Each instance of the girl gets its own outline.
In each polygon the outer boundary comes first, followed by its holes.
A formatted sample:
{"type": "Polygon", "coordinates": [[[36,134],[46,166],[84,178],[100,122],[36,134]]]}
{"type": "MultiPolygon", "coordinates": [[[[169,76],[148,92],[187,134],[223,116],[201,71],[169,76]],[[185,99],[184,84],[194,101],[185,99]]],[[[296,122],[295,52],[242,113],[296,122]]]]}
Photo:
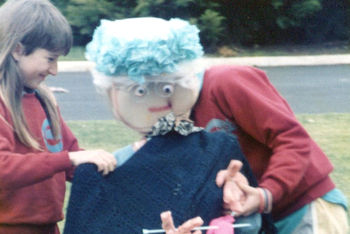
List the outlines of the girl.
{"type": "Polygon", "coordinates": [[[94,163],[104,175],[115,169],[116,161],[112,155],[102,150],[80,151],[77,140],[62,119],[53,96],[43,83],[47,75],[57,75],[57,61],[60,55],[66,55],[70,50],[72,43],[72,34],[69,24],[59,11],[48,0],[9,0],[0,7],[0,141],[0,233],[29,233],[37,234],[44,233],[59,233],[56,223],[63,219],[62,209],[65,191],[65,181],[72,178],[74,166],[84,163],[94,163]]]}

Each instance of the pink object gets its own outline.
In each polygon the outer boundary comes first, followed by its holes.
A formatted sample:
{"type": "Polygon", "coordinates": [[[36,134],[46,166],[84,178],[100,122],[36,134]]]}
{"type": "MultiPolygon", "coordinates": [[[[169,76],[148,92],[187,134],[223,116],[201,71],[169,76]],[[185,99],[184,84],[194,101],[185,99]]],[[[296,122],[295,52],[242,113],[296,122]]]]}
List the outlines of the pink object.
{"type": "Polygon", "coordinates": [[[208,230],[206,234],[234,234],[234,229],[232,225],[233,224],[235,220],[234,220],[233,216],[229,215],[225,215],[227,216],[222,216],[218,218],[214,219],[210,222],[210,226],[216,226],[220,227],[218,229],[214,229],[208,230]]]}

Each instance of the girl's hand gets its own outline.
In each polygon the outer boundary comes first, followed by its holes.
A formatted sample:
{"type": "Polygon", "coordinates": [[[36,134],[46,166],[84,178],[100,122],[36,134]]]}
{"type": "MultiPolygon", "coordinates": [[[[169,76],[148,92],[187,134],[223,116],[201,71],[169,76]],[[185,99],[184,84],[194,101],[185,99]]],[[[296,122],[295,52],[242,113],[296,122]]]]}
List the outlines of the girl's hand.
{"type": "Polygon", "coordinates": [[[117,162],[114,156],[110,153],[106,151],[102,150],[85,150],[87,151],[83,151],[69,152],[69,157],[71,161],[74,166],[77,166],[84,163],[92,163],[96,165],[100,173],[101,171],[103,175],[106,175],[111,172],[116,168],[117,162]]]}
{"type": "Polygon", "coordinates": [[[192,231],[194,228],[199,227],[203,225],[203,220],[199,217],[193,218],[185,222],[180,226],[176,229],[174,225],[172,216],[170,211],[166,211],[161,213],[162,227],[165,230],[166,234],[199,234],[203,233],[199,230],[197,230],[193,232],[192,231]]]}
{"type": "Polygon", "coordinates": [[[244,175],[239,172],[242,166],[242,162],[237,160],[233,160],[232,159],[227,169],[219,171],[216,178],[216,183],[219,187],[223,187],[223,194],[224,208],[231,211],[235,212],[237,215],[243,213],[243,205],[246,199],[246,196],[244,192],[238,184],[239,183],[248,185],[248,182],[244,175]]]}

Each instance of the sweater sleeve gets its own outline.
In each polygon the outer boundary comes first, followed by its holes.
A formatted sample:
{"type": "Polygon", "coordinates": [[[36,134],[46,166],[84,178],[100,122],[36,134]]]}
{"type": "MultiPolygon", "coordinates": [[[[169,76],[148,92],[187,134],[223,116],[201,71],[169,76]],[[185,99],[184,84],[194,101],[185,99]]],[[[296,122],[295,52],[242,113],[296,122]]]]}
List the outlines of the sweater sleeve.
{"type": "MultiPolygon", "coordinates": [[[[68,156],[68,150],[64,150],[60,152],[54,153],[43,151],[36,151],[28,148],[18,143],[11,124],[11,120],[6,118],[7,112],[2,108],[0,108],[0,116],[1,114],[0,123],[0,190],[5,189],[14,189],[19,188],[37,183],[52,177],[54,175],[59,172],[63,172],[72,166],[68,156]]],[[[72,143],[71,148],[75,148],[77,144],[72,143]]]]}
{"type": "Polygon", "coordinates": [[[215,95],[219,106],[226,116],[234,121],[241,130],[269,148],[272,153],[265,171],[259,181],[259,186],[266,188],[272,193],[274,202],[278,202],[284,196],[292,193],[303,177],[310,160],[309,154],[311,146],[311,139],[305,130],[297,120],[288,104],[271,84],[263,71],[250,67],[237,67],[229,66],[217,74],[215,95]]]}
{"type": "Polygon", "coordinates": [[[43,181],[44,180],[50,178],[57,173],[65,170],[71,166],[67,151],[56,153],[43,152],[29,153],[15,153],[11,150],[11,146],[8,141],[2,136],[0,138],[1,143],[0,144],[0,189],[14,189],[26,186],[43,181]]]}
{"type": "MultiPolygon", "coordinates": [[[[83,149],[79,147],[77,138],[74,135],[63,119],[61,117],[61,126],[62,136],[64,147],[68,152],[72,152],[76,151],[83,150],[83,149]]],[[[66,180],[71,181],[72,181],[75,168],[74,166],[70,166],[66,171],[66,180]]]]}

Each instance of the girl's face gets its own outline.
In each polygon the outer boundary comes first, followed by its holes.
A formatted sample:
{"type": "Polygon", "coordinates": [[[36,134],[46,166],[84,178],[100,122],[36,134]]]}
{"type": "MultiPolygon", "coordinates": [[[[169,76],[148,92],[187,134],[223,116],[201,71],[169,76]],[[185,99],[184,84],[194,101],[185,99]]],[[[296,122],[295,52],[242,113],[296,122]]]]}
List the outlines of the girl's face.
{"type": "Polygon", "coordinates": [[[40,49],[42,48],[37,49],[29,55],[25,55],[24,48],[20,45],[19,45],[12,54],[15,59],[22,74],[24,79],[24,85],[30,88],[35,89],[39,86],[41,82],[43,82],[48,75],[57,75],[57,62],[60,55],[59,53],[49,51],[45,49],[40,49]]]}
{"type": "Polygon", "coordinates": [[[176,84],[159,82],[155,83],[150,82],[143,85],[135,85],[127,89],[113,87],[110,91],[110,97],[115,117],[131,128],[143,134],[149,132],[158,119],[172,112],[176,115],[180,115],[190,113],[192,107],[196,101],[199,93],[199,88],[189,89],[184,88],[181,86],[176,84]]]}

